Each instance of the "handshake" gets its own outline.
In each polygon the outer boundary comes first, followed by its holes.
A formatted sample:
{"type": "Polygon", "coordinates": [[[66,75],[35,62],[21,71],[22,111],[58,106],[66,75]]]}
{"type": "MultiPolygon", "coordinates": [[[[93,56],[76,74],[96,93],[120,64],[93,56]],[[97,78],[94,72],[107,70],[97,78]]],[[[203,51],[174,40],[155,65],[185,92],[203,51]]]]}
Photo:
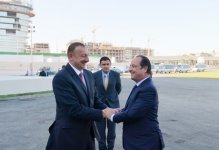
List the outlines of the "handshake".
{"type": "Polygon", "coordinates": [[[113,115],[120,112],[121,110],[119,108],[115,108],[113,109],[108,107],[106,108],[103,110],[102,109],[103,114],[103,118],[106,118],[110,120],[112,115],[113,115]]]}

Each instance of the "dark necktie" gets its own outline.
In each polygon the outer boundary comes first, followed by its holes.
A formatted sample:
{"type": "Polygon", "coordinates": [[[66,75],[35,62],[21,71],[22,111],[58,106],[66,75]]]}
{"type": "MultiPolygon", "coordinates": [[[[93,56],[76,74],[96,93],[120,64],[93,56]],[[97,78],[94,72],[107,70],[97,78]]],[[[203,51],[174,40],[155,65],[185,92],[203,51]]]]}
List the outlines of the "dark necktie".
{"type": "Polygon", "coordinates": [[[83,75],[82,71],[79,75],[80,78],[85,87],[86,87],[86,85],[83,75]]]}
{"type": "MultiPolygon", "coordinates": [[[[88,90],[86,84],[85,79],[83,75],[83,72],[80,72],[79,76],[84,86],[85,87],[83,87],[86,93],[86,95],[89,95],[88,90]]],[[[87,100],[88,104],[88,106],[90,106],[90,102],[88,98],[87,100]]]]}

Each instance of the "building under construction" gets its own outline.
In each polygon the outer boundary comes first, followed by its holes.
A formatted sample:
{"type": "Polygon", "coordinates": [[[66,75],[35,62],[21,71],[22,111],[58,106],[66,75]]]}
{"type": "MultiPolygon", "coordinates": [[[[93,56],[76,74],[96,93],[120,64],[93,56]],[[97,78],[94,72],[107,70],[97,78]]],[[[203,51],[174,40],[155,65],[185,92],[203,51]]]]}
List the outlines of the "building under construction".
{"type": "Polygon", "coordinates": [[[136,55],[141,55],[139,54],[146,56],[153,56],[155,50],[147,48],[131,47],[118,47],[114,46],[110,43],[98,43],[88,42],[84,45],[88,48],[89,52],[90,55],[107,56],[111,58],[111,59],[115,59],[116,62],[120,62],[129,61],[136,55]]]}

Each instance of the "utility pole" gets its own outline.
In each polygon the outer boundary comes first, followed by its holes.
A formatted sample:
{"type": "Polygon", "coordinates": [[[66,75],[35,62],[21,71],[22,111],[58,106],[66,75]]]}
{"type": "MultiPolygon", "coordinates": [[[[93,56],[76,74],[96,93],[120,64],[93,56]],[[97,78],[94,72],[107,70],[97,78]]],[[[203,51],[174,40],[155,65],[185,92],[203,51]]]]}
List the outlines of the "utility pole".
{"type": "Polygon", "coordinates": [[[95,38],[96,30],[98,30],[94,27],[92,31],[93,35],[93,52],[95,48],[95,38]]]}
{"type": "Polygon", "coordinates": [[[146,51],[148,51],[147,55],[150,56],[151,56],[151,54],[150,43],[151,41],[150,36],[147,40],[148,46],[148,50],[146,51]]]}
{"type": "Polygon", "coordinates": [[[133,39],[131,37],[130,42],[130,47],[132,47],[133,43],[133,39]]]}
{"type": "Polygon", "coordinates": [[[35,33],[35,26],[32,25],[32,23],[29,27],[28,33],[29,31],[30,35],[30,54],[31,58],[30,63],[30,74],[32,77],[33,73],[33,55],[32,57],[33,51],[32,39],[32,35],[34,31],[35,33]]]}
{"type": "Polygon", "coordinates": [[[147,41],[148,45],[148,49],[150,49],[150,38],[148,38],[147,41]]]}

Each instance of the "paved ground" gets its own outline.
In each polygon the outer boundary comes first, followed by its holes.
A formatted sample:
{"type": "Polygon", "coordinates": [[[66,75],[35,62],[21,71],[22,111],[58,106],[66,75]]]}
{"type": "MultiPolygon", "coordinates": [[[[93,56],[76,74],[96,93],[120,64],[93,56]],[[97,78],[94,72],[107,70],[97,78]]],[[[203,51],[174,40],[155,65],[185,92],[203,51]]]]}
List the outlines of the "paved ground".
{"type": "MultiPolygon", "coordinates": [[[[164,135],[164,139],[166,144],[166,150],[219,150],[219,91],[218,93],[219,85],[219,79],[193,79],[171,78],[154,78],[154,81],[157,86],[160,100],[159,111],[159,120],[161,129],[164,135]]],[[[43,95],[28,96],[12,98],[6,101],[0,101],[0,150],[44,150],[48,137],[48,133],[47,129],[54,119],[55,111],[54,94],[45,94],[43,95]]],[[[134,83],[129,79],[122,79],[123,89],[121,96],[120,94],[121,104],[123,106],[134,83]]],[[[120,123],[117,127],[117,138],[115,150],[119,150],[122,149],[121,140],[122,127],[120,123]]]]}

